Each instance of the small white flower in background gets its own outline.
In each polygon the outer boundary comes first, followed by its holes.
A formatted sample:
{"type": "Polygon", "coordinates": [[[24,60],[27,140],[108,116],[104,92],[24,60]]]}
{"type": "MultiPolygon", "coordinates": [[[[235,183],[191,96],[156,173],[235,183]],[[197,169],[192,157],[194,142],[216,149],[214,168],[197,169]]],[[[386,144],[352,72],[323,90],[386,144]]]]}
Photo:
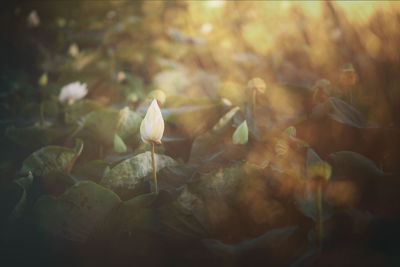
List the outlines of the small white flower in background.
{"type": "Polygon", "coordinates": [[[71,44],[68,51],[69,55],[71,55],[73,57],[77,57],[79,54],[79,48],[77,44],[76,43],[72,43],[74,44],[71,44]]]}
{"type": "Polygon", "coordinates": [[[68,100],[68,104],[72,104],[77,100],[84,98],[88,92],[86,83],[75,82],[64,86],[61,90],[60,92],[59,99],[60,101],[64,101],[68,100]]]}
{"type": "Polygon", "coordinates": [[[154,99],[148,109],[144,119],[142,120],[140,128],[141,139],[142,139],[144,143],[150,143],[152,142],[157,144],[161,144],[161,139],[163,135],[164,129],[164,121],[159,107],[156,99],[154,99]]]}
{"type": "Polygon", "coordinates": [[[36,27],[40,25],[40,19],[36,10],[32,10],[29,14],[27,20],[29,28],[30,27],[36,27]]]}
{"type": "Polygon", "coordinates": [[[246,120],[245,121],[241,123],[239,127],[237,128],[233,134],[233,144],[237,145],[238,144],[244,145],[245,144],[248,142],[248,128],[246,120]]]}

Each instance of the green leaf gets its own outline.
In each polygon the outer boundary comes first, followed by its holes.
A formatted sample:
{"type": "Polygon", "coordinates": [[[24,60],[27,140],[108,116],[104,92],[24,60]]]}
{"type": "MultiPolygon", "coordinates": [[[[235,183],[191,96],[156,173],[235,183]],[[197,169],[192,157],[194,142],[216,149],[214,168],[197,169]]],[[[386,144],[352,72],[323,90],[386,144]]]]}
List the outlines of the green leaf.
{"type": "MultiPolygon", "coordinates": [[[[25,104],[23,104],[20,108],[20,117],[26,119],[38,120],[38,119],[40,115],[40,104],[36,102],[32,102],[32,100],[28,100],[30,101],[25,104]]],[[[57,118],[58,112],[59,114],[59,108],[58,103],[59,102],[55,101],[48,100],[43,102],[44,112],[44,117],[46,118],[50,118],[54,119],[57,118]]]]}
{"type": "MultiPolygon", "coordinates": [[[[297,196],[296,197],[296,201],[297,207],[301,213],[307,217],[311,218],[314,222],[317,222],[317,218],[318,212],[317,208],[316,199],[317,198],[316,193],[310,192],[311,191],[307,191],[303,194],[305,195],[297,196]]],[[[335,210],[333,204],[329,202],[324,198],[323,197],[322,208],[322,221],[325,221],[332,217],[335,214],[335,210]]]]}
{"type": "Polygon", "coordinates": [[[151,206],[154,201],[157,195],[153,193],[143,194],[126,201],[122,202],[120,206],[112,212],[112,216],[109,217],[103,231],[112,235],[109,237],[113,239],[116,237],[118,238],[121,235],[126,235],[127,232],[132,230],[132,229],[141,227],[144,228],[151,228],[150,223],[142,223],[149,219],[148,216],[150,212],[151,206]]]}
{"type": "Polygon", "coordinates": [[[22,175],[28,175],[30,171],[35,176],[42,176],[52,171],[62,171],[69,172],[72,168],[75,161],[81,153],[83,148],[83,142],[77,138],[76,147],[73,149],[65,147],[55,146],[47,146],[40,149],[31,154],[28,158],[24,160],[20,173],[22,175]]]}
{"type": "Polygon", "coordinates": [[[27,177],[18,178],[13,181],[20,189],[22,193],[21,193],[18,201],[15,205],[13,210],[10,216],[9,217],[10,221],[20,217],[24,211],[27,198],[27,192],[33,181],[33,177],[31,173],[29,173],[27,177]]]}
{"type": "Polygon", "coordinates": [[[241,124],[240,124],[238,128],[235,131],[233,135],[233,144],[238,144],[242,145],[247,144],[248,140],[248,129],[247,125],[246,120],[241,124]]]}
{"type": "Polygon", "coordinates": [[[117,132],[120,137],[124,140],[127,140],[134,135],[139,132],[140,126],[142,119],[140,115],[135,112],[131,111],[128,107],[124,107],[126,108],[121,109],[119,113],[118,125],[117,126],[118,132],[117,132]]]}
{"type": "Polygon", "coordinates": [[[83,99],[79,101],[67,106],[65,112],[65,119],[66,123],[75,123],[78,119],[91,112],[91,111],[98,110],[104,106],[100,103],[92,100],[87,99],[83,99]]]}
{"type": "Polygon", "coordinates": [[[376,124],[369,122],[361,112],[351,105],[340,99],[331,96],[328,100],[330,104],[331,109],[330,110],[329,116],[333,119],[341,123],[349,125],[358,128],[376,128],[377,126],[376,124]]]}
{"type": "Polygon", "coordinates": [[[184,165],[174,166],[169,166],[164,168],[159,171],[157,175],[158,181],[158,186],[160,190],[173,190],[179,187],[184,185],[190,179],[194,172],[194,167],[196,166],[189,164],[184,165]]]}
{"type": "MultiPolygon", "coordinates": [[[[152,161],[150,152],[144,152],[146,153],[139,154],[123,161],[118,164],[109,171],[105,177],[101,180],[100,184],[106,187],[111,189],[119,194],[123,196],[130,192],[135,192],[140,186],[142,184],[147,181],[145,177],[152,173],[152,161]]],[[[156,163],[156,167],[157,171],[158,171],[165,167],[170,166],[174,166],[178,164],[177,162],[168,156],[155,154],[156,163]]]]}
{"type": "Polygon", "coordinates": [[[110,218],[109,223],[104,228],[114,242],[119,243],[121,239],[129,242],[128,247],[135,247],[138,242],[136,233],[140,233],[141,237],[146,233],[145,239],[158,238],[161,236],[170,240],[182,240],[203,237],[207,235],[202,226],[193,215],[190,211],[183,210],[179,204],[173,201],[159,204],[162,192],[169,194],[162,190],[157,196],[153,193],[140,195],[130,200],[124,202],[115,210],[110,218]]]}
{"type": "Polygon", "coordinates": [[[102,160],[94,160],[86,163],[82,165],[76,166],[72,171],[73,174],[81,179],[86,179],[91,180],[95,182],[100,182],[100,181],[109,170],[109,164],[102,160]]]}
{"type": "Polygon", "coordinates": [[[78,242],[85,242],[93,231],[102,225],[112,210],[121,202],[118,196],[111,191],[90,181],[82,181],[69,188],[67,191],[57,198],[45,195],[40,198],[35,205],[34,210],[34,217],[36,222],[43,228],[49,232],[59,237],[78,242]]]}
{"type": "Polygon", "coordinates": [[[75,180],[72,178],[70,174],[64,172],[56,171],[51,171],[42,176],[37,177],[37,178],[40,182],[45,193],[51,195],[57,196],[63,193],[70,187],[75,184],[75,180]]]}
{"type": "Polygon", "coordinates": [[[220,119],[213,127],[212,129],[204,134],[197,137],[193,142],[190,155],[189,162],[195,162],[207,160],[211,160],[214,157],[224,152],[225,149],[223,139],[225,136],[230,135],[233,130],[232,123],[235,114],[239,111],[239,107],[235,107],[228,112],[223,116],[220,119]]]}
{"type": "Polygon", "coordinates": [[[236,164],[202,176],[199,178],[188,183],[176,200],[176,204],[179,208],[180,212],[191,214],[198,222],[207,233],[216,233],[231,223],[231,220],[237,220],[239,217],[238,207],[241,202],[239,191],[248,181],[263,176],[262,169],[254,165],[244,164],[236,164]]]}
{"type": "Polygon", "coordinates": [[[67,135],[70,129],[58,129],[54,128],[49,125],[42,126],[37,123],[35,125],[23,128],[8,127],[5,132],[5,136],[20,147],[34,150],[52,143],[56,140],[62,137],[67,135]]]}
{"type": "Polygon", "coordinates": [[[93,111],[88,114],[83,118],[84,122],[84,128],[88,130],[98,141],[107,145],[113,145],[114,139],[114,135],[116,134],[117,130],[119,114],[118,110],[108,108],[104,108],[99,110],[93,111]]]}
{"type": "Polygon", "coordinates": [[[115,134],[114,137],[114,151],[118,153],[125,153],[127,150],[127,148],[124,142],[118,134],[115,134]]]}
{"type": "Polygon", "coordinates": [[[174,125],[185,133],[188,137],[194,137],[205,132],[214,124],[215,124],[221,113],[221,106],[219,102],[211,99],[203,98],[190,98],[184,97],[172,96],[167,98],[165,106],[168,107],[162,109],[163,118],[168,122],[174,125]]]}
{"type": "MultiPolygon", "coordinates": [[[[271,256],[276,255],[275,251],[285,244],[298,228],[297,226],[290,226],[283,228],[273,229],[260,236],[243,241],[239,243],[233,244],[225,244],[220,241],[212,239],[205,239],[201,242],[218,257],[228,259],[232,259],[232,257],[240,257],[244,261],[249,262],[248,253],[253,253],[250,255],[259,255],[265,257],[265,253],[271,253],[271,256]]],[[[258,262],[254,259],[250,259],[252,261],[258,262]]]]}
{"type": "Polygon", "coordinates": [[[386,175],[383,171],[378,168],[372,160],[358,153],[350,151],[341,151],[333,153],[327,156],[327,161],[332,165],[333,169],[333,178],[340,179],[355,179],[366,180],[370,177],[380,177],[386,175]]]}
{"type": "Polygon", "coordinates": [[[2,182],[0,189],[0,215],[2,219],[1,224],[6,222],[5,218],[9,218],[9,221],[19,217],[21,209],[17,207],[22,206],[25,201],[26,197],[26,193],[24,189],[19,185],[13,181],[12,182],[8,181],[9,182],[2,182]]]}

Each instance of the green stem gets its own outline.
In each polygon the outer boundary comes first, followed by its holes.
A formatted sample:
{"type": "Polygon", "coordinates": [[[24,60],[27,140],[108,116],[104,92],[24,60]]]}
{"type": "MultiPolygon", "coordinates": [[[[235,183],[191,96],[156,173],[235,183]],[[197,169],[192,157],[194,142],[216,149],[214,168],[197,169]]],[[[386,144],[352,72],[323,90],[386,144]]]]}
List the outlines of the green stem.
{"type": "Polygon", "coordinates": [[[253,109],[252,108],[253,114],[254,114],[256,106],[256,89],[253,89],[252,96],[252,107],[253,109]]]}
{"type": "Polygon", "coordinates": [[[155,145],[154,142],[151,143],[152,147],[151,153],[152,155],[152,161],[153,173],[154,185],[156,195],[158,193],[157,180],[156,167],[155,154],[154,149],[155,145]]]}
{"type": "Polygon", "coordinates": [[[317,212],[317,226],[316,224],[317,231],[318,241],[320,245],[322,244],[323,234],[323,229],[322,210],[322,185],[320,181],[317,186],[317,194],[316,198],[317,212]]]}
{"type": "Polygon", "coordinates": [[[42,100],[40,103],[40,125],[43,126],[44,126],[44,104],[42,100]]]}
{"type": "Polygon", "coordinates": [[[102,144],[101,146],[100,144],[99,151],[99,158],[102,159],[103,159],[104,152],[103,149],[104,149],[102,144]]]}
{"type": "Polygon", "coordinates": [[[69,139],[69,140],[73,138],[83,127],[82,125],[78,124],[76,124],[76,125],[72,132],[68,135],[67,139],[69,139]]]}

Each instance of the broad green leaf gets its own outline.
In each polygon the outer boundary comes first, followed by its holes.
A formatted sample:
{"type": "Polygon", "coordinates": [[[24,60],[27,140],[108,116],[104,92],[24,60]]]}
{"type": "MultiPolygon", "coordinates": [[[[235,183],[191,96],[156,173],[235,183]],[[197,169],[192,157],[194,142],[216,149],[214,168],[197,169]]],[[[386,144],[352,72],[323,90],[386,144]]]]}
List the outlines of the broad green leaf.
{"type": "Polygon", "coordinates": [[[218,101],[205,98],[189,98],[173,96],[174,97],[168,97],[165,106],[167,107],[162,109],[162,113],[165,120],[179,128],[183,132],[190,137],[194,137],[205,132],[214,124],[215,124],[220,116],[222,110],[221,105],[218,101]]]}
{"type": "Polygon", "coordinates": [[[214,159],[214,157],[219,155],[223,153],[225,149],[224,146],[224,137],[231,138],[231,132],[233,132],[233,119],[235,115],[239,110],[239,108],[235,107],[228,112],[223,116],[220,119],[213,127],[212,129],[205,133],[197,137],[193,142],[190,155],[189,162],[195,162],[214,159]]]}
{"type": "Polygon", "coordinates": [[[214,233],[221,229],[228,224],[231,219],[236,220],[239,216],[238,208],[240,203],[243,205],[239,192],[245,184],[251,180],[262,176],[262,169],[253,165],[243,164],[237,164],[202,176],[199,178],[188,183],[176,200],[177,207],[182,213],[186,212],[192,215],[207,233],[214,233]]]}
{"type": "Polygon", "coordinates": [[[36,222],[47,231],[59,237],[78,242],[85,242],[93,231],[102,225],[113,209],[121,202],[118,196],[111,191],[101,186],[89,181],[82,181],[69,188],[67,191],[57,198],[45,195],[40,198],[35,205],[34,210],[34,217],[36,222]]]}
{"type": "Polygon", "coordinates": [[[346,102],[338,98],[334,97],[329,97],[325,102],[317,104],[312,111],[312,117],[316,119],[321,118],[330,118],[340,123],[348,125],[352,127],[359,128],[375,128],[380,127],[376,124],[368,121],[364,115],[358,110],[354,107],[346,102]]]}
{"type": "Polygon", "coordinates": [[[84,126],[98,141],[111,146],[117,142],[122,140],[115,140],[115,134],[118,134],[121,139],[130,143],[136,143],[137,141],[136,135],[139,131],[140,125],[142,118],[136,113],[131,110],[127,107],[119,111],[109,108],[105,108],[94,111],[88,114],[83,118],[84,122],[84,126]]]}
{"type": "Polygon", "coordinates": [[[81,140],[77,139],[75,148],[73,149],[65,147],[55,146],[47,146],[40,149],[31,154],[28,158],[24,160],[20,173],[22,175],[28,175],[30,171],[35,176],[42,176],[52,171],[62,171],[69,172],[72,168],[75,161],[81,153],[83,148],[83,143],[81,140]]]}
{"type": "MultiPolygon", "coordinates": [[[[133,192],[138,189],[138,187],[146,181],[145,177],[152,173],[152,164],[151,153],[150,151],[134,156],[121,162],[111,169],[103,179],[101,180],[100,184],[116,192],[120,195],[124,195],[125,193],[130,191],[133,192]]],[[[177,162],[168,156],[155,154],[156,166],[157,171],[158,171],[165,167],[170,166],[174,166],[178,164],[177,162]]]]}
{"type": "Polygon", "coordinates": [[[42,176],[37,177],[36,179],[38,179],[46,195],[47,194],[57,196],[61,194],[67,190],[70,187],[75,184],[75,180],[72,178],[70,174],[64,172],[58,171],[51,171],[42,176]]]}
{"type": "Polygon", "coordinates": [[[358,128],[370,128],[370,127],[374,128],[378,127],[377,125],[368,121],[363,114],[354,107],[342,100],[331,96],[328,100],[330,104],[331,109],[330,110],[329,116],[333,119],[341,123],[349,125],[358,128]]]}
{"type": "Polygon", "coordinates": [[[21,193],[18,201],[15,205],[13,210],[9,218],[11,220],[15,219],[21,216],[25,208],[25,206],[27,198],[27,192],[33,181],[33,177],[32,173],[29,173],[27,177],[23,177],[16,179],[13,181],[20,189],[22,193],[21,193]]]}
{"type": "MultiPolygon", "coordinates": [[[[311,192],[309,188],[307,188],[303,195],[297,195],[296,198],[296,203],[298,208],[301,213],[307,217],[311,218],[314,222],[317,222],[317,218],[318,210],[317,212],[316,194],[315,192],[311,192]]],[[[335,211],[333,204],[323,197],[322,204],[322,221],[326,221],[334,215],[335,211]]]]}
{"type": "Polygon", "coordinates": [[[86,163],[82,165],[76,166],[72,171],[73,175],[77,176],[78,178],[87,180],[91,180],[95,182],[100,182],[100,181],[109,170],[109,164],[102,160],[94,160],[86,163]]]}
{"type": "Polygon", "coordinates": [[[137,237],[138,232],[143,239],[143,234],[146,234],[145,239],[150,240],[153,238],[158,238],[163,237],[169,240],[185,240],[207,236],[202,226],[193,215],[190,211],[183,210],[175,201],[165,201],[161,200],[163,194],[169,194],[162,190],[157,196],[153,193],[149,194],[144,194],[122,203],[113,213],[110,217],[109,222],[104,228],[112,242],[118,243],[122,240],[128,243],[129,247],[141,246],[137,237]]]}
{"type": "Polygon", "coordinates": [[[74,123],[80,118],[92,111],[100,109],[103,105],[101,103],[88,99],[83,99],[79,101],[78,101],[71,105],[66,106],[65,115],[65,121],[68,123],[74,123]]]}
{"type": "Polygon", "coordinates": [[[369,177],[380,177],[386,175],[383,171],[378,168],[372,160],[358,153],[350,151],[341,151],[333,153],[327,156],[327,161],[332,165],[333,169],[333,178],[340,179],[358,179],[365,180],[369,177]]]}
{"type": "Polygon", "coordinates": [[[273,256],[275,256],[278,249],[288,241],[290,237],[294,234],[298,227],[296,226],[291,226],[283,228],[273,229],[260,236],[243,241],[239,243],[231,244],[226,244],[220,241],[212,239],[203,239],[202,242],[208,249],[215,253],[218,258],[226,259],[234,257],[238,260],[240,260],[248,262],[257,261],[256,259],[250,259],[249,256],[258,254],[263,257],[265,257],[265,254],[269,253],[273,256]]]}
{"type": "Polygon", "coordinates": [[[34,150],[52,143],[56,140],[64,136],[66,136],[71,129],[59,129],[52,127],[48,124],[42,126],[38,123],[35,125],[23,128],[8,127],[5,132],[5,136],[13,142],[19,146],[25,148],[34,150]]]}
{"type": "MultiPolygon", "coordinates": [[[[22,105],[20,109],[20,116],[25,119],[32,119],[37,121],[39,119],[40,113],[40,104],[31,100],[25,104],[22,105]]],[[[50,118],[55,119],[59,113],[59,107],[58,102],[49,100],[47,100],[43,102],[43,106],[44,116],[46,119],[50,118]]]]}
{"type": "Polygon", "coordinates": [[[22,187],[14,181],[2,181],[0,185],[0,215],[3,220],[0,223],[2,224],[6,222],[5,218],[9,218],[11,220],[19,215],[22,209],[17,206],[23,207],[23,204],[26,198],[26,193],[23,187],[22,187]]]}
{"type": "Polygon", "coordinates": [[[179,187],[184,185],[191,178],[193,174],[195,169],[195,165],[187,164],[183,165],[175,166],[168,166],[160,170],[157,175],[158,181],[158,186],[160,190],[164,189],[165,190],[173,190],[179,187]]]}
{"type": "Polygon", "coordinates": [[[90,131],[93,136],[100,142],[111,146],[114,141],[114,136],[117,131],[119,114],[120,111],[109,108],[106,108],[94,111],[93,111],[88,114],[83,118],[84,122],[84,128],[90,131]]]}
{"type": "Polygon", "coordinates": [[[118,135],[124,140],[128,140],[134,135],[139,132],[140,126],[142,119],[142,117],[135,112],[130,110],[128,107],[124,107],[126,108],[121,109],[119,113],[119,117],[117,127],[118,135]]]}

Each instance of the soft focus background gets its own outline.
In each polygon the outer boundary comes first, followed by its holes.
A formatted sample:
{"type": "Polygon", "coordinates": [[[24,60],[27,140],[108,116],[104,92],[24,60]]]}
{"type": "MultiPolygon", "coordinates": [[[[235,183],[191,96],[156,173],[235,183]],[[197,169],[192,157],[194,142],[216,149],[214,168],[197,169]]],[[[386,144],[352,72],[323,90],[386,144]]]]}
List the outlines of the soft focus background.
{"type": "Polygon", "coordinates": [[[400,1],[107,1],[79,0],[73,1],[6,1],[0,11],[0,258],[7,266],[275,266],[366,266],[399,266],[400,193],[400,1]],[[155,97],[166,123],[162,144],[156,147],[160,194],[154,194],[150,146],[141,141],[139,127],[148,107],[155,97]]]}
{"type": "Polygon", "coordinates": [[[168,94],[182,94],[192,96],[226,96],[231,94],[220,89],[225,85],[241,87],[254,77],[261,77],[271,87],[281,83],[286,83],[310,87],[318,80],[324,78],[330,81],[334,88],[344,94],[348,90],[354,90],[353,104],[375,121],[387,124],[399,121],[399,42],[399,4],[395,1],[349,1],[329,2],[307,1],[296,2],[278,1],[166,1],[109,1],[56,1],[52,2],[35,1],[22,3],[10,2],[1,10],[1,59],[2,116],[7,118],[23,116],[19,112],[24,100],[31,101],[40,89],[37,81],[44,72],[49,76],[45,95],[57,95],[64,84],[77,80],[88,83],[89,97],[110,104],[123,102],[132,91],[141,98],[152,89],[162,89],[168,94]],[[351,75],[356,75],[355,82],[347,81],[351,75]],[[347,68],[353,68],[354,73],[344,73],[347,68]]]}

